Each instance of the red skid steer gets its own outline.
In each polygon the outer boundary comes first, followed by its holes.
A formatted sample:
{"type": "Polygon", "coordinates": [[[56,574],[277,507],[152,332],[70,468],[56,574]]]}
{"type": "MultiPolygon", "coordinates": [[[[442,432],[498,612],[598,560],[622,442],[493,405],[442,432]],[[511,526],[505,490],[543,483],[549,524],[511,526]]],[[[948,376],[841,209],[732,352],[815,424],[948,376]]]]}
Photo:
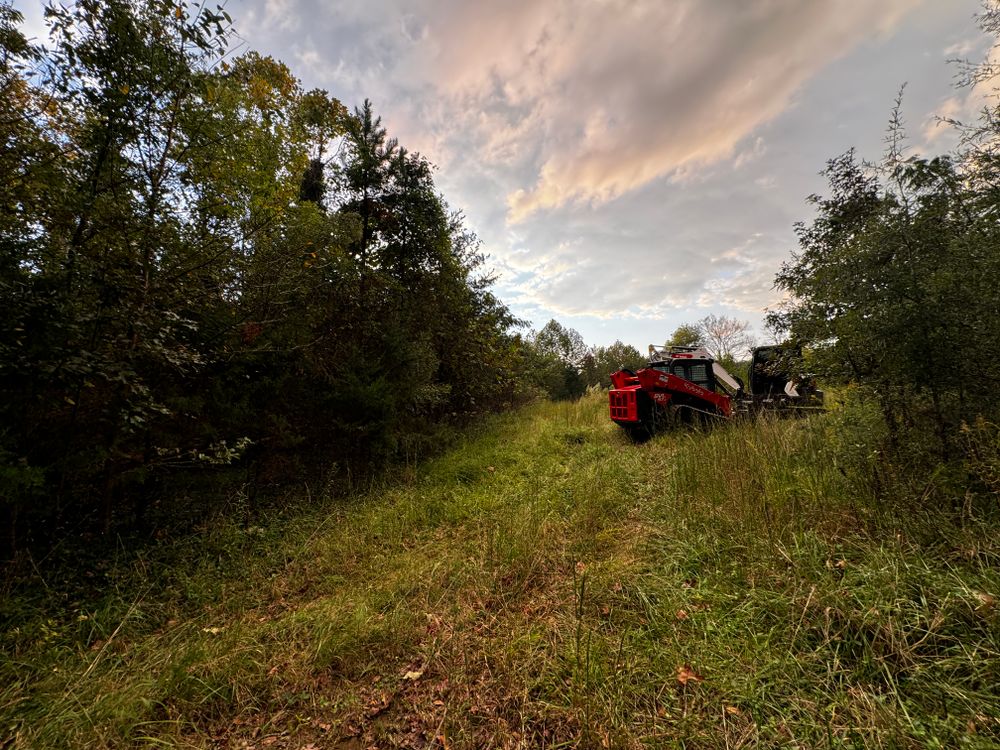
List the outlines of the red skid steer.
{"type": "Polygon", "coordinates": [[[636,438],[644,438],[672,425],[732,419],[737,416],[754,414],[767,409],[800,412],[822,408],[823,394],[809,377],[794,378],[787,373],[788,359],[802,356],[799,350],[785,346],[759,347],[753,350],[751,364],[751,389],[747,391],[742,381],[732,375],[703,347],[659,347],[652,344],[649,348],[649,364],[636,372],[624,368],[611,374],[612,388],[609,393],[610,418],[636,438]]]}

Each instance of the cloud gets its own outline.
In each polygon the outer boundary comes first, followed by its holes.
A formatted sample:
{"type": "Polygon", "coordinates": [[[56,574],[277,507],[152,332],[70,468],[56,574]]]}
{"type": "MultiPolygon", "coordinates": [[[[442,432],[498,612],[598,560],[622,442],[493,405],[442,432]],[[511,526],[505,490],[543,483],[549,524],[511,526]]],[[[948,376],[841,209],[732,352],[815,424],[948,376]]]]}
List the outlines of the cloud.
{"type": "Polygon", "coordinates": [[[293,32],[300,28],[301,20],[293,0],[265,0],[263,23],[267,26],[288,32],[293,32]]]}
{"type": "Polygon", "coordinates": [[[739,153],[733,161],[733,169],[740,169],[751,162],[756,160],[763,156],[768,150],[763,138],[758,136],[751,147],[739,153]]]}
{"type": "Polygon", "coordinates": [[[699,306],[707,308],[714,307],[726,307],[752,316],[758,315],[766,308],[773,307],[781,301],[782,295],[774,289],[774,268],[756,262],[730,277],[716,277],[708,280],[698,300],[699,306]]]}
{"type": "Polygon", "coordinates": [[[977,50],[982,46],[982,38],[978,36],[966,38],[945,47],[942,54],[949,59],[964,59],[977,50]]]}
{"type": "Polygon", "coordinates": [[[440,50],[436,62],[449,90],[485,94],[492,80],[502,81],[502,94],[512,105],[528,108],[543,146],[534,184],[522,185],[508,194],[509,220],[517,223],[536,211],[573,203],[603,203],[658,178],[733,156],[738,144],[758,127],[784,111],[806,79],[868,37],[889,31],[915,2],[911,0],[890,0],[876,4],[839,2],[812,3],[784,0],[703,3],[691,0],[670,3],[652,2],[535,3],[519,5],[500,25],[488,14],[480,28],[466,29],[468,36],[485,42],[440,50]]]}
{"type": "MultiPolygon", "coordinates": [[[[520,249],[496,259],[498,269],[504,274],[505,300],[529,309],[542,309],[563,317],[586,316],[603,320],[626,319],[633,321],[687,314],[700,314],[721,304],[756,315],[777,297],[771,288],[775,259],[767,248],[774,245],[774,236],[755,233],[743,240],[736,228],[719,227],[713,232],[702,232],[711,210],[702,217],[698,211],[678,206],[678,214],[687,213],[691,220],[689,228],[664,231],[677,220],[672,216],[665,227],[645,227],[630,234],[622,232],[601,232],[593,228],[606,220],[607,207],[600,208],[594,225],[574,221],[566,230],[575,237],[543,253],[533,253],[520,249]],[[712,279],[712,293],[706,294],[706,283],[712,279]]],[[[540,246],[550,246],[548,231],[533,223],[527,236],[540,246]]]]}
{"type": "MultiPolygon", "coordinates": [[[[570,204],[599,205],[666,175],[683,182],[708,164],[733,157],[741,164],[762,154],[763,143],[753,142],[742,153],[738,147],[758,127],[788,109],[801,86],[817,72],[867,38],[887,33],[918,0],[882,0],[878,4],[836,0],[804,3],[799,0],[553,0],[381,0],[377,14],[368,3],[350,0],[338,8],[337,21],[353,33],[346,49],[334,49],[333,73],[349,88],[391,100],[398,127],[409,142],[434,129],[436,153],[430,155],[443,166],[471,152],[510,177],[506,198],[509,222],[517,223],[537,211],[570,204]]],[[[285,21],[288,0],[266,0],[264,24],[285,21]]]]}
{"type": "MultiPolygon", "coordinates": [[[[984,108],[996,106],[998,95],[995,79],[988,79],[971,81],[955,95],[945,98],[925,120],[922,130],[923,141],[922,150],[929,150],[945,139],[955,140],[957,134],[950,123],[974,124],[979,119],[984,108]]],[[[985,55],[982,65],[988,70],[997,70],[1000,66],[1000,49],[992,46],[985,55]]],[[[974,47],[963,47],[966,54],[974,47]]]]}
{"type": "MultiPolygon", "coordinates": [[[[952,25],[945,38],[936,21],[922,39],[914,36],[920,17],[906,15],[922,0],[883,0],[877,4],[846,0],[479,0],[342,0],[334,10],[321,0],[246,0],[255,11],[236,20],[253,46],[296,61],[307,88],[320,85],[351,106],[369,96],[391,134],[438,165],[436,181],[449,200],[466,211],[501,276],[496,292],[521,315],[628,320],[628,331],[655,317],[673,321],[715,312],[756,314],[780,296],[772,289],[773,273],[795,244],[792,223],[803,216],[803,197],[822,187],[816,174],[826,157],[856,143],[857,133],[870,133],[877,150],[886,108],[904,73],[892,65],[968,37],[968,26],[952,25]],[[290,1],[301,22],[295,31],[280,27],[281,7],[290,1]]],[[[933,8],[967,25],[969,10],[933,8]]]]}

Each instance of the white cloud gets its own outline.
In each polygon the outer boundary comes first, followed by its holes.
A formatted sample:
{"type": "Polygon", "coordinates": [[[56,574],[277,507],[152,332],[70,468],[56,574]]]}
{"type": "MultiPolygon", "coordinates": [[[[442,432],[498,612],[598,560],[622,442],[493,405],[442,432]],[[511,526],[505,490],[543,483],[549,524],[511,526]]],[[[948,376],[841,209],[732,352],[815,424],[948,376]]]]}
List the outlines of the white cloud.
{"type": "Polygon", "coordinates": [[[740,152],[733,161],[733,169],[740,169],[751,162],[760,158],[766,153],[767,148],[763,138],[758,136],[754,141],[751,147],[740,152]]]}
{"type": "Polygon", "coordinates": [[[942,53],[947,59],[964,59],[982,46],[982,38],[977,36],[964,39],[949,45],[945,47],[942,53]]]}
{"type": "Polygon", "coordinates": [[[277,28],[283,31],[294,31],[300,28],[301,22],[294,0],[265,0],[264,7],[264,17],[263,21],[266,25],[277,28]]]}

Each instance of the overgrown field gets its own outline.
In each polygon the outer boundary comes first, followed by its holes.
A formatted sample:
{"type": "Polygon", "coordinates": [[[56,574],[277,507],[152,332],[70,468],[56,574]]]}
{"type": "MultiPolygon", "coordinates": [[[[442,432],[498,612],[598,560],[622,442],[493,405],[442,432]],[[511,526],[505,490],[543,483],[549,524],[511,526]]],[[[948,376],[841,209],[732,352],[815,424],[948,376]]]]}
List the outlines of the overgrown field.
{"type": "Polygon", "coordinates": [[[605,417],[603,396],[596,394],[574,404],[542,404],[489,421],[441,458],[400,471],[393,479],[347,501],[318,498],[297,516],[264,520],[237,513],[206,525],[201,535],[105,560],[40,564],[35,579],[3,590],[3,662],[0,668],[0,748],[155,746],[259,748],[696,747],[997,747],[1000,737],[1000,523],[976,502],[934,510],[935,486],[917,503],[893,493],[906,479],[871,470],[871,429],[860,410],[662,436],[633,446],[605,417]]]}

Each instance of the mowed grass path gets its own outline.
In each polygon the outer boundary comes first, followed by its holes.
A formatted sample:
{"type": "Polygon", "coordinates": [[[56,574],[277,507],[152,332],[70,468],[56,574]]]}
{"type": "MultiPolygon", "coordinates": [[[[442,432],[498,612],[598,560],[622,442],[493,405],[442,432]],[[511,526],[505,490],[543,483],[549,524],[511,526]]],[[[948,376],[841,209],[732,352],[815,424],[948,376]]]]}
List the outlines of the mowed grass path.
{"type": "Polygon", "coordinates": [[[38,580],[34,596],[13,588],[6,598],[0,690],[0,747],[462,748],[821,747],[996,747],[1000,741],[1000,537],[996,526],[970,512],[939,517],[918,509],[892,510],[839,465],[833,415],[671,434],[634,446],[607,419],[601,393],[574,404],[543,404],[490,420],[442,457],[404,470],[382,486],[347,500],[321,500],[295,517],[255,526],[218,520],[200,535],[83,573],[98,579],[91,596],[60,600],[57,580],[38,580]]]}

